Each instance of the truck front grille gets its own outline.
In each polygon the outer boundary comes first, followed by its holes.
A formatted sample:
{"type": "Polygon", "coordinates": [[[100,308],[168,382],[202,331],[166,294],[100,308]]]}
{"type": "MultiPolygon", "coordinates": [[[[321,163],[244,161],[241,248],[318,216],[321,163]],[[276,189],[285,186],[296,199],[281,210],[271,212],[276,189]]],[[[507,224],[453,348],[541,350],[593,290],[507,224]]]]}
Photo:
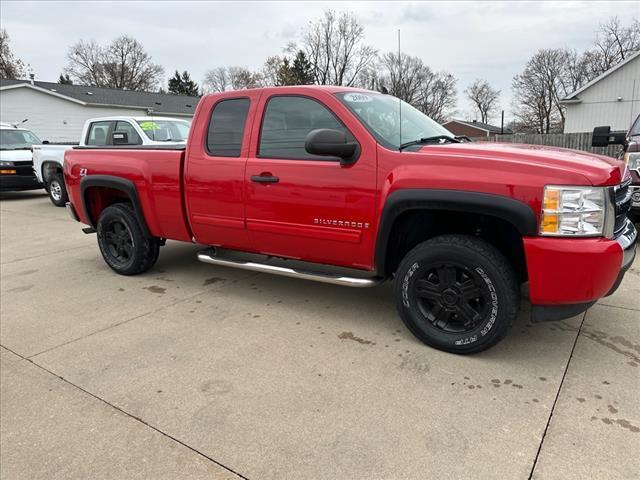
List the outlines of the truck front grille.
{"type": "Polygon", "coordinates": [[[631,181],[631,177],[627,177],[627,179],[614,188],[615,212],[614,235],[617,236],[622,231],[625,226],[627,215],[631,207],[632,201],[632,193],[630,187],[631,181]]]}

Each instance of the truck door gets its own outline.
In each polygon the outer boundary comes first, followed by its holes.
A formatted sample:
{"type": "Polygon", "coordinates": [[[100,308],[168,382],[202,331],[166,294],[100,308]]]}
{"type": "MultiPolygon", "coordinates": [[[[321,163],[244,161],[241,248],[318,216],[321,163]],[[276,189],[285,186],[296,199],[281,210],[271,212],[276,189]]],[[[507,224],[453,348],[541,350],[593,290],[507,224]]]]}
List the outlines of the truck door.
{"type": "Polygon", "coordinates": [[[261,253],[307,260],[320,263],[368,269],[372,268],[374,237],[374,210],[376,179],[376,154],[375,143],[371,141],[360,141],[360,154],[356,162],[350,165],[341,165],[340,159],[308,154],[305,149],[305,138],[310,131],[321,128],[337,129],[345,132],[351,138],[362,138],[363,128],[331,94],[327,93],[322,100],[305,96],[275,94],[261,99],[253,129],[254,133],[246,173],[246,222],[253,249],[261,253]]]}
{"type": "Polygon", "coordinates": [[[193,131],[188,144],[184,180],[187,211],[195,240],[200,243],[244,250],[250,247],[245,225],[244,198],[244,179],[251,125],[247,125],[247,118],[252,118],[251,111],[255,109],[260,91],[225,96],[205,97],[200,101],[207,102],[199,111],[198,118],[194,118],[192,129],[200,125],[206,126],[193,131]]]}

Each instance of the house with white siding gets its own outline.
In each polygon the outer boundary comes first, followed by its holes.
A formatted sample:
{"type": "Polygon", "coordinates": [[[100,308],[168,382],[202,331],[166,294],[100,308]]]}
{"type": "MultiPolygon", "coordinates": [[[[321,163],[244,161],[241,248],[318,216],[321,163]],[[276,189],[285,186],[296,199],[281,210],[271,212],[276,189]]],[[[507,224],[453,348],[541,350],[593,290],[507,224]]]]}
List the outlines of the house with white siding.
{"type": "Polygon", "coordinates": [[[189,119],[193,115],[200,97],[194,97],[164,93],[142,92],[28,80],[0,79],[0,123],[17,123],[27,120],[22,126],[31,130],[42,139],[57,143],[70,142],[78,143],[85,121],[91,118],[109,116],[145,116],[151,114],[189,119]]]}
{"type": "Polygon", "coordinates": [[[610,126],[613,131],[627,131],[640,112],[640,50],[571,94],[564,98],[561,102],[566,108],[566,116],[564,128],[564,133],[585,132],[591,132],[595,126],[610,126]]]}

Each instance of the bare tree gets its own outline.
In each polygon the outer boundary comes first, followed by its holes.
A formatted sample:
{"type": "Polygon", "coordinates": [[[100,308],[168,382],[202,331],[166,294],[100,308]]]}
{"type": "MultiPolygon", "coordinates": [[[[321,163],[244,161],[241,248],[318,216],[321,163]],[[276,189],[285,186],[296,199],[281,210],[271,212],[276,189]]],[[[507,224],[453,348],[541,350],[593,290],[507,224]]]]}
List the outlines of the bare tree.
{"type": "Polygon", "coordinates": [[[377,51],[372,47],[364,44],[364,29],[353,13],[344,12],[339,14],[328,9],[322,18],[309,24],[302,40],[302,49],[311,65],[315,83],[323,85],[340,85],[351,86],[356,82],[361,72],[374,61],[377,51]]]}
{"type": "Polygon", "coordinates": [[[489,117],[496,109],[500,94],[500,91],[492,88],[486,80],[477,79],[464,91],[467,96],[475,106],[483,123],[488,123],[489,117]]]}
{"type": "Polygon", "coordinates": [[[81,40],[70,48],[67,56],[68,62],[65,72],[77,83],[101,87],[116,88],[130,90],[152,90],[157,88],[164,72],[161,66],[152,62],[151,57],[137,40],[129,36],[124,35],[117,38],[108,46],[102,46],[93,40],[89,41],[81,40]]]}
{"type": "Polygon", "coordinates": [[[384,86],[389,93],[411,104],[419,104],[423,91],[422,84],[430,72],[420,58],[402,54],[398,57],[398,53],[385,53],[380,59],[378,69],[381,72],[379,80],[380,87],[384,86]]]}
{"type": "Polygon", "coordinates": [[[263,83],[263,78],[261,72],[253,72],[244,67],[229,67],[228,71],[231,89],[233,90],[237,90],[262,87],[263,83]]]}
{"type": "Polygon", "coordinates": [[[377,62],[362,72],[359,78],[359,86],[375,90],[385,91],[401,99],[417,108],[438,122],[444,122],[456,106],[456,79],[450,74],[446,72],[435,72],[419,58],[404,54],[386,53],[377,62]]]}
{"type": "Polygon", "coordinates": [[[265,81],[262,73],[258,72],[253,72],[246,68],[237,66],[229,67],[218,67],[205,73],[205,78],[203,82],[203,89],[205,93],[218,92],[223,92],[229,90],[239,90],[251,88],[257,88],[263,86],[265,81]]]}
{"type": "Polygon", "coordinates": [[[527,126],[533,131],[544,133],[560,132],[564,129],[565,115],[565,107],[562,100],[593,78],[590,74],[584,57],[573,50],[563,49],[544,49],[538,51],[527,63],[523,72],[515,77],[513,81],[513,88],[515,96],[516,116],[519,123],[523,127],[527,126]]]}
{"type": "Polygon", "coordinates": [[[135,39],[129,36],[124,35],[115,39],[106,50],[104,57],[104,67],[107,87],[131,90],[151,90],[157,88],[164,73],[163,67],[153,63],[149,54],[145,52],[144,47],[135,39]]]}
{"type": "Polygon", "coordinates": [[[281,79],[283,66],[287,57],[273,56],[267,58],[263,66],[262,73],[263,80],[265,86],[278,86],[283,85],[280,83],[281,79]]]}
{"type": "Polygon", "coordinates": [[[559,68],[557,63],[561,57],[559,50],[539,50],[527,63],[523,72],[513,78],[514,101],[516,109],[515,115],[518,122],[531,130],[540,133],[549,133],[562,130],[562,110],[558,108],[557,78],[559,74],[559,68]]]}
{"type": "Polygon", "coordinates": [[[208,93],[215,92],[221,92],[226,91],[229,85],[229,80],[226,67],[218,67],[213,69],[206,72],[204,80],[202,84],[204,92],[208,93]]]}
{"type": "Polygon", "coordinates": [[[584,53],[586,63],[588,67],[590,77],[594,78],[627,58],[631,54],[640,49],[640,21],[635,17],[629,26],[623,26],[618,17],[614,16],[609,19],[606,23],[601,24],[596,36],[595,44],[595,48],[584,53]]]}
{"type": "Polygon", "coordinates": [[[442,123],[449,119],[456,105],[457,92],[456,85],[457,81],[454,76],[446,72],[433,72],[429,67],[425,67],[426,71],[421,88],[421,99],[417,107],[423,112],[437,122],[442,123]]]}
{"type": "Polygon", "coordinates": [[[10,37],[5,29],[0,29],[0,78],[17,78],[24,77],[27,69],[23,61],[15,57],[11,51],[9,45],[10,41],[10,37]]]}
{"type": "Polygon", "coordinates": [[[98,43],[93,40],[89,41],[81,40],[70,48],[67,55],[68,63],[65,72],[77,83],[84,85],[104,86],[106,82],[104,72],[103,58],[104,54],[103,49],[98,43]]]}

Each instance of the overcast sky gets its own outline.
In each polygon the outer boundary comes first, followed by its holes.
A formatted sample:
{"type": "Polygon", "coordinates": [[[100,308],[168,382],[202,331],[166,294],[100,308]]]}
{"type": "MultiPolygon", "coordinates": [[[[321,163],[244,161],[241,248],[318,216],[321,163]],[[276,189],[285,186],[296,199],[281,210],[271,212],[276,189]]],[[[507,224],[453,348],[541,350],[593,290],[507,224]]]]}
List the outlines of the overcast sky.
{"type": "Polygon", "coordinates": [[[521,71],[528,58],[540,48],[568,47],[583,50],[593,43],[598,24],[617,14],[626,24],[632,16],[640,17],[640,1],[622,2],[428,2],[263,2],[85,1],[66,2],[1,0],[0,5],[0,25],[9,32],[13,53],[31,65],[37,79],[55,82],[65,66],[68,47],[79,39],[94,39],[104,44],[120,34],[134,35],[143,44],[155,61],[163,66],[168,77],[175,69],[189,71],[195,81],[201,82],[207,70],[217,66],[235,65],[259,68],[267,56],[281,53],[287,43],[297,41],[306,24],[322,15],[324,9],[347,10],[355,13],[365,28],[366,41],[381,51],[397,50],[397,28],[401,29],[403,52],[420,57],[435,70],[447,70],[458,79],[458,117],[470,117],[471,108],[462,91],[477,77],[483,78],[502,91],[502,107],[509,111],[512,77],[521,71]]]}

